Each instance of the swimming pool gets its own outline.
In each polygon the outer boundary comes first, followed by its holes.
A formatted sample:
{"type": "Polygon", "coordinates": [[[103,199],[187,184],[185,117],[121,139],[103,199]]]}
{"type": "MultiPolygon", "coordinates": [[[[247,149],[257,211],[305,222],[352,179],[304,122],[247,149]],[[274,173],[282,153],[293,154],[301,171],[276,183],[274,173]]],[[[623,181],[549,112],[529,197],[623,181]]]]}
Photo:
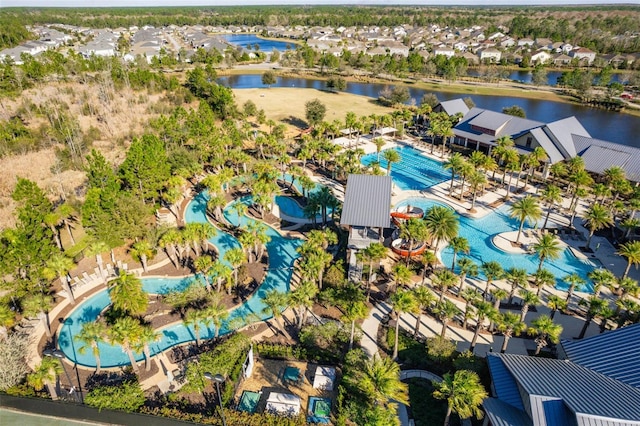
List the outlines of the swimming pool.
{"type": "MultiPolygon", "coordinates": [[[[501,264],[505,270],[513,267],[524,268],[531,274],[537,270],[539,259],[535,254],[519,254],[507,253],[495,247],[492,240],[495,235],[504,232],[518,230],[519,222],[508,215],[508,205],[504,205],[482,218],[476,219],[459,216],[460,224],[459,235],[468,239],[471,248],[469,254],[460,254],[455,258],[469,257],[480,266],[483,262],[496,261],[501,264]]],[[[583,288],[577,291],[593,292],[592,284],[586,275],[597,266],[589,259],[577,259],[570,249],[564,249],[558,259],[544,261],[544,267],[552,272],[556,277],[556,288],[566,290],[569,286],[561,279],[569,274],[576,273],[585,279],[587,283],[583,288]]],[[[398,208],[409,204],[422,208],[426,211],[435,205],[446,205],[437,201],[420,197],[412,197],[397,203],[398,208]]],[[[448,247],[441,250],[441,258],[444,265],[449,268],[453,259],[453,251],[448,247]]]]}
{"type": "MultiPolygon", "coordinates": [[[[307,217],[305,216],[303,207],[294,199],[288,196],[276,195],[275,198],[275,202],[278,206],[280,210],[283,214],[292,218],[303,219],[307,219],[307,217]]],[[[332,209],[328,207],[327,210],[327,219],[329,220],[332,213],[332,209]]],[[[322,219],[322,214],[318,214],[315,218],[319,221],[323,220],[322,219]]]]}
{"type": "Polygon", "coordinates": [[[312,423],[321,423],[325,424],[329,422],[331,410],[331,399],[327,398],[315,397],[309,397],[308,412],[307,422],[312,423]]]}
{"type": "MultiPolygon", "coordinates": [[[[220,335],[230,332],[231,328],[243,325],[245,318],[252,313],[262,320],[272,317],[262,312],[264,306],[262,299],[267,291],[274,290],[288,293],[293,264],[298,255],[296,250],[302,240],[284,237],[274,229],[268,226],[266,232],[272,238],[266,246],[269,257],[269,268],[263,282],[254,295],[241,305],[231,311],[229,316],[220,327],[220,335]]],[[[59,334],[59,347],[71,361],[87,367],[96,367],[95,359],[90,349],[83,354],[77,352],[79,344],[72,339],[79,333],[83,323],[94,321],[98,316],[110,303],[109,292],[105,289],[80,303],[66,318],[59,334]]],[[[195,340],[195,334],[192,327],[187,327],[181,322],[158,330],[161,339],[149,345],[152,356],[173,346],[195,340]]],[[[184,289],[195,277],[186,278],[142,278],[144,291],[163,294],[174,289],[184,289]]],[[[119,345],[112,345],[102,342],[98,344],[102,366],[106,368],[124,366],[129,364],[128,356],[119,345]]],[[[206,221],[206,203],[208,196],[201,192],[188,206],[185,216],[188,221],[206,221]]],[[[219,230],[216,236],[212,239],[221,255],[231,248],[240,246],[235,238],[219,230]]],[[[248,205],[252,203],[251,195],[229,204],[224,211],[225,218],[235,225],[239,221],[244,225],[254,220],[244,216],[239,219],[233,207],[238,201],[248,205]]],[[[206,327],[202,323],[200,335],[203,340],[215,337],[215,327],[206,327]]],[[[143,359],[143,355],[136,353],[135,357],[138,362],[143,359]]]]}
{"type": "MultiPolygon", "coordinates": [[[[450,179],[450,172],[444,169],[441,162],[430,158],[426,156],[419,150],[409,146],[403,146],[393,149],[399,152],[401,159],[398,163],[393,163],[391,173],[394,182],[401,190],[421,190],[438,184],[450,179]]],[[[361,161],[366,167],[377,160],[377,153],[372,153],[362,157],[361,161]]],[[[380,167],[386,169],[387,163],[384,159],[384,150],[380,154],[380,167]]]]}
{"type": "Polygon", "coordinates": [[[239,411],[247,412],[253,414],[255,412],[262,393],[251,391],[246,390],[242,392],[242,395],[238,404],[237,409],[239,411]]]}

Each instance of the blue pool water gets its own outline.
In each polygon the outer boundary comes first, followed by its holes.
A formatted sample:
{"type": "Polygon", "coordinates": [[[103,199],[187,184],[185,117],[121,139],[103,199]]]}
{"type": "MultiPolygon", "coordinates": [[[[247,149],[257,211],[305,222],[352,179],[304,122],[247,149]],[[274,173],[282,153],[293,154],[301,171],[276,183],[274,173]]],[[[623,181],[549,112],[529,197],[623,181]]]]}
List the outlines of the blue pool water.
{"type": "MultiPolygon", "coordinates": [[[[433,186],[450,179],[450,173],[442,167],[442,163],[426,156],[422,155],[421,151],[409,146],[404,146],[393,149],[400,153],[401,161],[392,164],[391,175],[395,184],[402,190],[421,190],[433,186]]],[[[361,161],[366,167],[377,160],[377,152],[363,156],[361,161]]],[[[384,150],[380,154],[380,167],[386,170],[387,164],[383,157],[384,150]]]]}
{"type": "MultiPolygon", "coordinates": [[[[287,196],[275,195],[275,202],[278,206],[281,212],[286,215],[293,218],[305,219],[306,217],[304,211],[302,207],[296,200],[291,197],[287,196]]],[[[327,215],[329,220],[332,212],[332,208],[327,208],[327,215]]],[[[322,220],[322,215],[320,214],[315,217],[319,220],[322,220]]]]}
{"type": "MultiPolygon", "coordinates": [[[[272,317],[262,312],[264,306],[262,299],[267,291],[275,290],[288,293],[293,264],[298,255],[295,249],[301,244],[301,240],[283,237],[271,227],[267,227],[267,233],[272,239],[266,246],[269,257],[270,267],[263,282],[255,294],[244,303],[231,311],[229,317],[221,326],[219,335],[223,335],[231,331],[230,326],[241,326],[248,315],[253,313],[263,320],[272,317]]],[[[71,338],[80,332],[83,323],[93,321],[110,303],[108,290],[103,290],[81,303],[66,319],[59,335],[59,344],[61,349],[70,360],[84,366],[95,367],[95,359],[90,349],[83,354],[78,353],[79,343],[71,338]]],[[[195,335],[191,327],[187,327],[182,323],[177,323],[159,330],[160,340],[149,345],[152,356],[175,345],[195,340],[195,335]]],[[[187,278],[143,278],[143,288],[150,293],[166,293],[174,289],[184,289],[195,277],[187,278]]],[[[99,342],[101,363],[104,368],[129,365],[128,357],[121,347],[99,342]]],[[[200,194],[188,205],[186,215],[187,221],[205,221],[206,194],[200,194]]],[[[240,245],[236,239],[218,230],[217,235],[209,241],[215,243],[221,255],[229,249],[240,245]]],[[[250,195],[231,204],[224,210],[225,218],[236,225],[239,221],[244,225],[253,220],[245,216],[240,219],[233,209],[233,204],[240,202],[250,205],[251,201],[250,195]]],[[[215,328],[202,326],[200,331],[201,339],[214,338],[215,328]]],[[[136,360],[142,360],[144,355],[136,353],[136,360]]]]}
{"type": "Polygon", "coordinates": [[[308,410],[308,414],[307,421],[310,423],[320,423],[325,424],[329,423],[331,406],[331,399],[327,398],[315,397],[309,397],[308,410]]]}
{"type": "MultiPolygon", "coordinates": [[[[504,232],[518,230],[519,222],[509,216],[508,205],[504,205],[484,217],[479,219],[464,217],[459,217],[460,222],[459,235],[468,239],[471,249],[469,254],[458,254],[457,259],[461,257],[468,257],[475,261],[479,267],[483,262],[494,261],[499,262],[505,270],[513,267],[524,268],[531,274],[537,270],[539,259],[535,254],[515,254],[503,252],[495,247],[492,240],[495,235],[504,232]]],[[[587,259],[578,259],[569,249],[565,249],[557,260],[545,260],[544,267],[549,270],[557,277],[557,289],[567,290],[568,285],[561,279],[569,274],[576,273],[583,277],[588,283],[584,288],[576,290],[589,292],[593,291],[591,283],[586,275],[598,265],[587,259]]],[[[435,205],[445,205],[436,201],[419,197],[413,197],[398,203],[397,207],[409,205],[420,207],[426,211],[435,205]]],[[[450,267],[453,259],[453,251],[449,248],[444,248],[441,253],[441,259],[446,267],[450,267]]],[[[533,224],[525,225],[526,229],[533,224]]]]}

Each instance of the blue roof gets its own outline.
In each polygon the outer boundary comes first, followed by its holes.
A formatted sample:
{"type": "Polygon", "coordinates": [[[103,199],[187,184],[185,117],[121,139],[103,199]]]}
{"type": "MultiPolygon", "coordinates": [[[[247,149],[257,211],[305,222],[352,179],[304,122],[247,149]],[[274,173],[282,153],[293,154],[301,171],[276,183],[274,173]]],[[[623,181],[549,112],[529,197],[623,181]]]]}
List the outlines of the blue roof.
{"type": "Polygon", "coordinates": [[[492,426],[532,426],[533,424],[531,420],[524,411],[516,408],[496,398],[486,398],[483,402],[483,407],[488,418],[492,426]]]}
{"type": "Polygon", "coordinates": [[[500,400],[518,409],[523,410],[524,408],[518,389],[517,384],[512,374],[507,369],[504,363],[497,356],[488,356],[487,359],[496,395],[500,400]]]}
{"type": "Polygon", "coordinates": [[[547,426],[576,426],[577,424],[575,416],[571,413],[561,399],[548,399],[541,402],[544,415],[547,426]]]}
{"type": "Polygon", "coordinates": [[[562,347],[568,358],[575,363],[640,389],[640,324],[636,324],[580,340],[561,340],[562,347]]]}
{"type": "MultiPolygon", "coordinates": [[[[488,359],[497,358],[503,363],[516,382],[523,398],[527,400],[534,424],[544,424],[535,420],[546,417],[546,407],[539,402],[553,399],[561,400],[576,420],[588,418],[593,420],[590,425],[640,425],[640,390],[592,370],[569,361],[510,354],[488,354],[488,359]]],[[[550,409],[554,411],[559,407],[551,405],[550,409]]],[[[495,370],[490,367],[492,378],[495,370]]]]}

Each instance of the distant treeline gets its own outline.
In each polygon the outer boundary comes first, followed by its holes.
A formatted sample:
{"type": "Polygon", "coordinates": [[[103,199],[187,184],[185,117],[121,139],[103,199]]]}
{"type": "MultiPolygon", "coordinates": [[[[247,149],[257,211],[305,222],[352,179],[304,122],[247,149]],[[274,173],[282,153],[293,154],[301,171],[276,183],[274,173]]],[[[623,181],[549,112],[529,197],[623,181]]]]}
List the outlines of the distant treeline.
{"type": "Polygon", "coordinates": [[[394,6],[386,7],[364,6],[252,6],[248,7],[170,7],[148,8],[44,8],[40,9],[24,8],[13,8],[0,10],[0,48],[14,45],[28,37],[21,24],[32,25],[36,24],[61,23],[94,28],[111,28],[150,25],[158,27],[172,24],[180,25],[287,25],[328,26],[395,26],[405,24],[416,26],[438,25],[461,28],[468,28],[474,25],[482,25],[490,34],[500,25],[508,27],[512,36],[533,38],[540,37],[550,38],[554,41],[565,41],[591,48],[601,53],[631,53],[640,51],[640,41],[638,37],[631,38],[631,34],[640,32],[640,6],[534,7],[444,7],[394,6]],[[613,35],[628,35],[614,39],[613,35]]]}

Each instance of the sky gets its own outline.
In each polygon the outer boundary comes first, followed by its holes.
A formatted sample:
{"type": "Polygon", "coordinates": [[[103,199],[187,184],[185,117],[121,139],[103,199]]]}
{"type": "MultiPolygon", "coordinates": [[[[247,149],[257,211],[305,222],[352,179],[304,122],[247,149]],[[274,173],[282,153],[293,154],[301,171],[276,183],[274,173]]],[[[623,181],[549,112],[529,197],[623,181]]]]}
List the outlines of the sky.
{"type": "Polygon", "coordinates": [[[455,5],[491,6],[502,5],[555,5],[598,4],[630,4],[640,5],[640,0],[525,0],[426,0],[314,0],[193,0],[0,0],[0,7],[119,7],[142,6],[220,6],[231,5],[235,6],[250,5],[311,5],[330,4],[341,5],[345,4],[356,5],[417,5],[432,6],[455,5]]]}

